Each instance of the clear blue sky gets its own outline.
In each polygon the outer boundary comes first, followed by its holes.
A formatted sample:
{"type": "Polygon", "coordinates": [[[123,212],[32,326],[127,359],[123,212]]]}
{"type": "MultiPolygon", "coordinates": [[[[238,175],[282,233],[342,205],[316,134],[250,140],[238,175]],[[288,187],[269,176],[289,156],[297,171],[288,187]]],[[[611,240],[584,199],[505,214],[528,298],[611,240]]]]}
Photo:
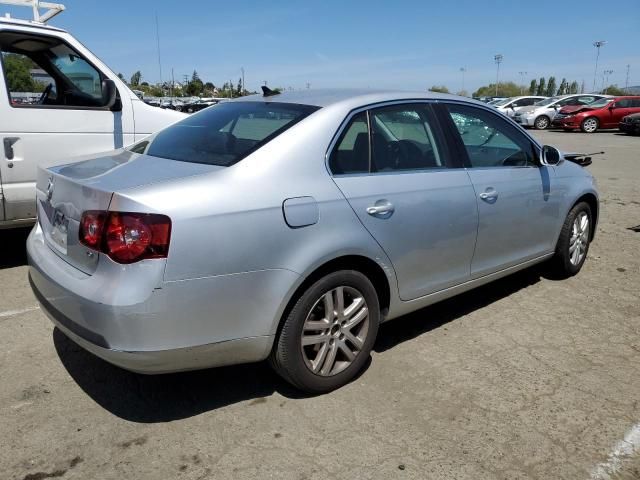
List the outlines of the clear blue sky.
{"type": "MultiPolygon", "coordinates": [[[[559,83],[562,77],[592,86],[596,51],[591,42],[597,40],[608,40],[601,52],[597,85],[602,83],[601,71],[608,68],[614,71],[609,82],[624,86],[627,64],[631,65],[630,85],[640,85],[640,0],[609,2],[590,0],[510,0],[368,1],[354,0],[264,1],[158,0],[154,2],[146,0],[56,0],[64,2],[68,9],[50,23],[69,30],[113,69],[128,78],[136,70],[141,70],[144,80],[154,82],[160,79],[156,45],[155,14],[158,13],[163,80],[170,80],[172,67],[176,80],[196,69],[203,79],[220,85],[231,78],[236,83],[244,66],[247,88],[256,89],[266,79],[270,86],[304,88],[307,81],[313,87],[378,87],[422,90],[436,84],[446,84],[453,92],[462,88],[461,66],[466,68],[465,89],[471,92],[481,85],[495,81],[494,54],[504,55],[500,79],[520,82],[519,71],[527,71],[526,82],[535,77],[555,75],[559,83]]],[[[0,12],[17,10],[0,6],[0,12]]]]}

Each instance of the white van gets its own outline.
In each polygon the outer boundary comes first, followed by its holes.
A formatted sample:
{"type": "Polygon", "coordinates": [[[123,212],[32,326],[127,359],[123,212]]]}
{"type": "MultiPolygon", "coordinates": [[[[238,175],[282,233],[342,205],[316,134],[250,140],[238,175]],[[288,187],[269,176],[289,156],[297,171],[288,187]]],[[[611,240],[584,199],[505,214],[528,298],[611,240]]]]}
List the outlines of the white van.
{"type": "Polygon", "coordinates": [[[0,229],[34,222],[35,216],[35,182],[37,165],[45,166],[68,162],[74,156],[108,151],[130,145],[136,141],[183,118],[185,114],[153,107],[144,103],[103,63],[69,33],[39,22],[0,18],[0,150],[0,229]]]}

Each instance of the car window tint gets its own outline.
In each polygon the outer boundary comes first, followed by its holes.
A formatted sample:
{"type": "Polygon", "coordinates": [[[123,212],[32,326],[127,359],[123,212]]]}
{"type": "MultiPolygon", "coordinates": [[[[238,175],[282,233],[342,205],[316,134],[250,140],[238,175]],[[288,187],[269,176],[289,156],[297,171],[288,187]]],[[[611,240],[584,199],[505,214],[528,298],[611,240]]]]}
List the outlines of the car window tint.
{"type": "Polygon", "coordinates": [[[372,171],[379,172],[402,170],[418,170],[444,167],[444,163],[437,147],[432,128],[433,120],[429,118],[430,114],[427,106],[396,106],[371,110],[372,147],[372,171]]]}
{"type": "Polygon", "coordinates": [[[366,112],[361,112],[353,117],[350,122],[341,135],[331,155],[329,165],[333,174],[345,174],[368,173],[370,160],[369,149],[369,132],[366,112]]]}
{"type": "Polygon", "coordinates": [[[478,108],[453,104],[448,106],[451,117],[460,135],[467,152],[472,167],[491,167],[536,166],[533,156],[533,147],[530,141],[514,127],[504,120],[496,115],[478,108]]]}
{"type": "Polygon", "coordinates": [[[640,106],[640,99],[632,99],[631,107],[635,108],[639,108],[640,106]]]}
{"type": "Polygon", "coordinates": [[[616,108],[629,108],[631,105],[631,99],[621,99],[616,102],[615,105],[616,108]]]}
{"type": "Polygon", "coordinates": [[[226,166],[234,164],[273,139],[298,122],[319,108],[314,106],[279,103],[246,101],[222,103],[199,112],[161,131],[151,138],[147,151],[147,155],[187,162],[226,166]]]}

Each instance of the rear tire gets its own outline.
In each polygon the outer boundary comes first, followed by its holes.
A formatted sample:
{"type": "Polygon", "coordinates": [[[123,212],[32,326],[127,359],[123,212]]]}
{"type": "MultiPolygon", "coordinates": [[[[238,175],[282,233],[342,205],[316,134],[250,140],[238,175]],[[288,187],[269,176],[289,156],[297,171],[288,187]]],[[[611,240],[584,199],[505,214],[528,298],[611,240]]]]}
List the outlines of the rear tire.
{"type": "Polygon", "coordinates": [[[577,274],[581,269],[586,259],[592,235],[592,213],[589,205],[585,202],[580,202],[574,206],[568,214],[563,225],[556,247],[555,255],[551,259],[549,263],[554,273],[561,278],[567,278],[577,274]]]}
{"type": "Polygon", "coordinates": [[[548,128],[550,125],[550,118],[545,115],[541,115],[535,119],[534,123],[534,127],[539,130],[543,130],[548,128]]]}
{"type": "Polygon", "coordinates": [[[329,392],[340,387],[353,380],[363,368],[368,360],[376,338],[380,317],[379,303],[375,288],[366,276],[357,271],[343,270],[328,274],[313,284],[300,295],[286,317],[276,340],[269,362],[278,374],[300,390],[313,394],[329,392]]]}
{"type": "Polygon", "coordinates": [[[582,132],[587,133],[593,133],[597,131],[599,127],[599,122],[597,118],[593,117],[586,117],[582,122],[580,127],[582,132]]]}

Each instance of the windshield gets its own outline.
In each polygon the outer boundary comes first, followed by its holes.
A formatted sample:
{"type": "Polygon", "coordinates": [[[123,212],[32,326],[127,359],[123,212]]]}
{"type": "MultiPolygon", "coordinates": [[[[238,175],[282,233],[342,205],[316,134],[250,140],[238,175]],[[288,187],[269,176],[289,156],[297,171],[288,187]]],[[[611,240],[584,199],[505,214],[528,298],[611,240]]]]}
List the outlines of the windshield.
{"type": "Polygon", "coordinates": [[[145,152],[148,155],[180,161],[221,166],[229,166],[241,160],[319,108],[314,106],[282,103],[257,102],[234,102],[222,103],[204,110],[161,131],[151,138],[145,152]]]}
{"type": "Polygon", "coordinates": [[[551,97],[546,99],[545,99],[535,103],[534,105],[537,106],[545,106],[554,103],[560,99],[562,97],[551,97]]]}
{"type": "Polygon", "coordinates": [[[512,102],[513,99],[509,98],[498,101],[499,102],[493,103],[494,106],[499,107],[504,106],[512,102]]]}
{"type": "Polygon", "coordinates": [[[588,104],[589,108],[598,108],[606,106],[611,102],[614,100],[610,98],[603,98],[588,104]]]}

